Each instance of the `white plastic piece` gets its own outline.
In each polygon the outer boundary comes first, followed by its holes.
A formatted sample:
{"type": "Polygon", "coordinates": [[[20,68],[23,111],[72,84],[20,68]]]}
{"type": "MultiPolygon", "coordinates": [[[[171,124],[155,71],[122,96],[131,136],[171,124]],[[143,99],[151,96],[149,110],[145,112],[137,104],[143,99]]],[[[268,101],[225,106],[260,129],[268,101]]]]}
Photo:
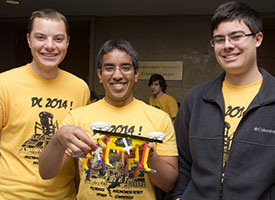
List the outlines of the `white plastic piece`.
{"type": "Polygon", "coordinates": [[[151,132],[148,134],[148,138],[153,139],[155,139],[163,141],[165,138],[165,134],[161,132],[151,132]]]}
{"type": "Polygon", "coordinates": [[[128,154],[130,154],[130,150],[132,149],[132,146],[128,146],[127,142],[125,138],[122,138],[122,140],[124,144],[125,148],[122,149],[125,151],[127,151],[128,154]]]}
{"type": "Polygon", "coordinates": [[[90,125],[90,129],[93,130],[106,131],[110,129],[110,125],[106,122],[95,122],[90,125]]]}

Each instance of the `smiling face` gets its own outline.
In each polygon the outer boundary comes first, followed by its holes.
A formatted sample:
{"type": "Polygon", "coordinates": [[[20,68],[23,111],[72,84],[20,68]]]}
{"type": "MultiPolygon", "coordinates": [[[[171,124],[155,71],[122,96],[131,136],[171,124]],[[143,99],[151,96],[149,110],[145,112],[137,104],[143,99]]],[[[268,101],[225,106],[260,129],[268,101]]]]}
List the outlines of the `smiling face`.
{"type": "Polygon", "coordinates": [[[31,65],[32,70],[38,75],[45,78],[46,74],[57,74],[58,69],[58,65],[62,62],[66,54],[69,43],[69,39],[66,30],[64,22],[61,20],[53,20],[42,18],[35,18],[33,24],[33,28],[30,34],[27,34],[27,38],[28,42],[33,58],[31,65]]]}
{"type": "Polygon", "coordinates": [[[97,72],[99,78],[104,87],[105,91],[105,100],[110,104],[114,106],[119,107],[127,105],[133,101],[133,88],[134,84],[138,79],[138,69],[134,69],[131,56],[124,51],[118,49],[114,49],[102,56],[102,69],[98,69],[97,72]]]}
{"type": "MultiPolygon", "coordinates": [[[[261,44],[263,37],[262,32],[256,34],[256,36],[245,37],[241,43],[233,45],[227,38],[223,45],[214,47],[215,54],[217,61],[225,71],[226,75],[230,75],[237,76],[249,72],[258,70],[257,65],[257,55],[256,50],[261,44]]],[[[219,24],[217,28],[213,32],[213,37],[220,35],[225,36],[231,35],[229,33],[241,31],[247,34],[252,33],[247,26],[243,21],[234,20],[230,22],[223,22],[219,24]]]]}

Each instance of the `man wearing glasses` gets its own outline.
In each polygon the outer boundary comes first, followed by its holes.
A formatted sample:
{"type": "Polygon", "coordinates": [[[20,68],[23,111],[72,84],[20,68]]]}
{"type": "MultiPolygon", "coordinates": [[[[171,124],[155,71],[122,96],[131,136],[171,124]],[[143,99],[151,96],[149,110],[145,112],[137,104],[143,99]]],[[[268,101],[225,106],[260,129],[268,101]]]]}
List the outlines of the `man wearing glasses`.
{"type": "MultiPolygon", "coordinates": [[[[165,133],[165,138],[162,144],[154,144],[154,150],[150,151],[148,159],[148,166],[157,172],[139,173],[137,179],[134,178],[133,173],[128,173],[123,170],[119,171],[117,167],[101,167],[92,169],[86,174],[82,169],[85,159],[79,159],[80,179],[80,184],[77,199],[81,200],[88,199],[106,200],[107,199],[156,199],[154,189],[154,185],[167,192],[171,190],[175,184],[178,173],[178,167],[177,150],[173,125],[171,120],[168,114],[160,110],[148,105],[141,101],[134,98],[133,89],[135,83],[137,82],[139,73],[138,54],[130,43],[121,39],[114,39],[106,41],[99,51],[97,59],[98,63],[97,75],[105,90],[105,98],[80,109],[76,109],[70,112],[62,123],[62,126],[53,137],[44,151],[40,154],[39,165],[40,175],[45,179],[53,178],[58,174],[71,155],[78,155],[84,152],[88,153],[94,151],[98,147],[95,140],[100,137],[100,134],[93,134],[89,131],[91,122],[106,122],[111,125],[110,131],[126,135],[140,136],[147,137],[150,132],[161,132],[165,133]]],[[[112,161],[113,166],[118,166],[121,162],[119,156],[114,154],[110,158],[110,163],[112,161]]]]}
{"type": "Polygon", "coordinates": [[[186,95],[174,123],[177,138],[179,153],[179,177],[173,193],[173,199],[194,200],[262,200],[275,198],[275,129],[275,78],[257,65],[257,48],[261,45],[263,38],[261,18],[257,12],[243,3],[229,2],[219,5],[212,18],[212,30],[213,38],[210,43],[213,47],[217,61],[225,72],[215,80],[195,87],[186,95]]]}

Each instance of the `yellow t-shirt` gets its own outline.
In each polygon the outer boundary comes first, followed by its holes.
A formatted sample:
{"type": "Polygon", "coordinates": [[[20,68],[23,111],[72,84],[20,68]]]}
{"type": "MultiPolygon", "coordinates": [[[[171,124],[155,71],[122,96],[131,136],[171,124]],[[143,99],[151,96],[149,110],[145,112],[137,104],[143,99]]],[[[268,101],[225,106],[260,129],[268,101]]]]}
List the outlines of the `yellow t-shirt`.
{"type": "Polygon", "coordinates": [[[22,67],[16,68],[0,74],[0,171],[0,199],[31,199],[47,200],[60,199],[75,199],[74,179],[75,173],[74,163],[72,159],[67,163],[59,175],[55,178],[46,181],[41,179],[38,170],[38,160],[40,152],[45,148],[53,134],[54,134],[64,118],[70,110],[87,104],[90,93],[88,86],[84,81],[69,73],[62,70],[56,79],[52,80],[46,80],[41,78],[31,71],[30,66],[28,65],[22,67]]]}
{"type": "MultiPolygon", "coordinates": [[[[93,135],[90,130],[90,124],[94,122],[101,121],[109,123],[111,126],[111,130],[123,134],[128,134],[146,137],[148,133],[156,131],[165,133],[165,137],[164,142],[155,144],[155,151],[161,156],[177,156],[177,148],[173,125],[170,118],[166,113],[146,104],[141,101],[136,99],[128,105],[123,107],[114,107],[110,105],[103,99],[87,106],[72,111],[63,121],[62,125],[72,124],[80,127],[87,131],[87,134],[95,138],[101,137],[99,134],[93,135]]],[[[156,199],[153,185],[151,183],[147,174],[139,176],[136,181],[131,174],[123,175],[116,175],[116,169],[100,168],[91,170],[90,174],[86,174],[84,170],[81,169],[85,159],[79,159],[80,175],[80,185],[78,195],[78,200],[95,199],[99,200],[116,199],[133,199],[152,200],[156,199]]]]}
{"type": "Polygon", "coordinates": [[[159,97],[157,98],[153,96],[150,96],[149,100],[149,104],[164,111],[165,112],[169,115],[171,119],[175,118],[178,111],[178,105],[175,99],[171,96],[165,93],[164,93],[159,97]]]}
{"type": "Polygon", "coordinates": [[[256,82],[245,86],[238,86],[230,84],[228,81],[224,80],[222,90],[225,103],[225,120],[224,141],[224,145],[223,166],[224,170],[226,165],[226,164],[230,150],[235,131],[237,129],[238,125],[242,118],[243,114],[247,108],[258,92],[262,82],[262,80],[256,82]]]}

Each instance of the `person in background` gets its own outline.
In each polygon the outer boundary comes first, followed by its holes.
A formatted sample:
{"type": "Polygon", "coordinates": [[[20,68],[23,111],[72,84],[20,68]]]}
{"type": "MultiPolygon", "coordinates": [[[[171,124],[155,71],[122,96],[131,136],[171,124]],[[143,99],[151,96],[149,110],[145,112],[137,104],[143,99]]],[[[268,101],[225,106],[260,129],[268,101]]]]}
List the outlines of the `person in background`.
{"type": "Polygon", "coordinates": [[[82,106],[87,105],[90,97],[89,89],[86,83],[79,78],[63,70],[58,67],[64,58],[66,54],[69,43],[69,31],[67,19],[60,13],[51,9],[41,9],[33,12],[29,20],[29,27],[27,35],[27,39],[32,56],[32,60],[29,64],[9,70],[0,74],[0,185],[0,199],[23,199],[38,200],[36,199],[50,200],[54,199],[71,200],[75,199],[76,191],[74,182],[75,174],[75,164],[73,159],[69,159],[57,177],[46,181],[41,179],[38,170],[38,160],[40,152],[44,149],[61,124],[61,122],[70,110],[82,106]]]}
{"type": "Polygon", "coordinates": [[[259,200],[274,199],[275,195],[275,153],[274,149],[275,145],[275,78],[257,64],[257,51],[263,40],[262,21],[258,12],[243,3],[232,1],[221,4],[216,10],[212,18],[212,37],[211,44],[214,50],[217,61],[224,71],[216,80],[198,86],[190,90],[184,99],[174,123],[178,143],[179,155],[179,177],[172,198],[186,200],[259,200]]]}
{"type": "Polygon", "coordinates": [[[152,74],[150,78],[148,84],[149,88],[150,87],[152,94],[153,95],[149,97],[149,104],[164,111],[169,114],[170,117],[173,121],[176,116],[178,109],[178,104],[175,99],[175,98],[167,94],[166,93],[167,86],[166,81],[162,75],[158,74],[152,74]]]}
{"type": "MultiPolygon", "coordinates": [[[[97,149],[97,145],[93,142],[102,135],[89,132],[91,123],[98,122],[107,122],[117,134],[147,137],[150,132],[162,132],[166,135],[163,143],[152,144],[154,148],[149,153],[148,162],[148,166],[156,171],[155,173],[149,172],[139,174],[138,179],[134,178],[133,174],[129,173],[124,174],[115,168],[101,167],[93,169],[88,173],[82,170],[85,159],[79,158],[80,184],[78,195],[78,200],[91,199],[114,199],[118,198],[131,199],[156,199],[154,188],[154,184],[165,191],[170,191],[173,187],[176,181],[178,173],[177,164],[177,150],[173,124],[168,114],[134,98],[133,89],[135,82],[137,82],[139,73],[138,54],[130,43],[122,39],[112,39],[105,42],[99,51],[97,58],[97,74],[105,90],[105,97],[98,101],[87,106],[71,111],[63,121],[62,126],[52,138],[50,142],[40,155],[39,164],[39,168],[40,174],[43,179],[50,179],[59,175],[60,171],[64,168],[64,163],[74,155],[78,155],[84,152],[92,152],[97,149]]],[[[113,161],[113,166],[119,165],[121,161],[118,159],[113,161]]]]}

